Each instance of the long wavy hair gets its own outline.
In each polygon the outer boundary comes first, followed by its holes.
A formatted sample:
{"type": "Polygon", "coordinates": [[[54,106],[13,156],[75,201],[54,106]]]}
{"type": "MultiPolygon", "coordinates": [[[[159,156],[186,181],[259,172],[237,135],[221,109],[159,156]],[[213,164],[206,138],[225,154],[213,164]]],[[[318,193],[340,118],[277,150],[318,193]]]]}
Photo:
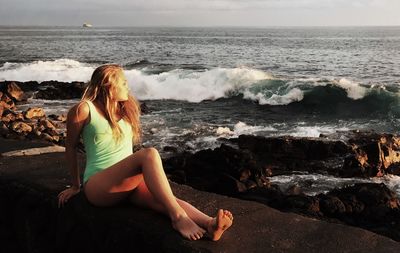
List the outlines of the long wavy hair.
{"type": "Polygon", "coordinates": [[[116,89],[116,85],[120,82],[123,77],[123,70],[121,66],[114,64],[109,64],[107,65],[103,65],[95,69],[82,97],[82,100],[97,101],[103,106],[102,110],[111,127],[113,136],[117,141],[121,140],[123,133],[120,127],[119,127],[117,119],[114,115],[119,115],[131,126],[133,134],[133,141],[135,145],[139,144],[141,140],[141,127],[140,120],[141,108],[139,103],[130,93],[127,101],[116,101],[113,99],[116,89]]]}

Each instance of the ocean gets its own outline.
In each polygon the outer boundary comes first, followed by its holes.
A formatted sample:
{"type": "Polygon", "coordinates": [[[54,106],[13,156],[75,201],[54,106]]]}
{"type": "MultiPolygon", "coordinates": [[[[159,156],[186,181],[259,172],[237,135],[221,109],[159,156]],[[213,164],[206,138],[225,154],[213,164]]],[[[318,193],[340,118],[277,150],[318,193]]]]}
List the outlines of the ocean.
{"type": "MultiPolygon", "coordinates": [[[[145,145],[155,146],[161,150],[166,146],[173,146],[192,151],[219,146],[221,138],[231,138],[243,134],[270,136],[283,136],[316,137],[349,130],[371,130],[399,134],[400,119],[400,27],[306,27],[231,28],[109,27],[88,28],[74,27],[4,27],[0,28],[0,80],[29,81],[88,81],[94,69],[101,64],[117,63],[123,66],[133,94],[141,101],[146,103],[152,113],[142,116],[145,145]]],[[[64,113],[78,100],[41,100],[31,99],[20,110],[32,106],[42,106],[47,113],[64,113]]],[[[329,183],[331,179],[317,175],[315,181],[329,183]]],[[[289,177],[300,181],[315,175],[289,177]]],[[[286,182],[287,178],[272,179],[278,182],[286,182]]],[[[399,178],[393,177],[389,182],[397,182],[399,178]]],[[[337,178],[332,187],[339,183],[337,178]]],[[[315,188],[324,191],[323,186],[315,188]]]]}

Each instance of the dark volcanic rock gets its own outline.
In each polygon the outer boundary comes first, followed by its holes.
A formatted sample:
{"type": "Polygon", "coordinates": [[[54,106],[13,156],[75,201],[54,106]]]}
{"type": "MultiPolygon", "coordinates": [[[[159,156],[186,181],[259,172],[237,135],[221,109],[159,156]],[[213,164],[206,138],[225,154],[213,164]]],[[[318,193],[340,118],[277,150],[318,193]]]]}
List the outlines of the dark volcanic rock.
{"type": "Polygon", "coordinates": [[[336,218],[351,225],[359,226],[390,237],[400,242],[400,203],[398,198],[394,192],[390,190],[383,184],[364,183],[362,184],[356,184],[353,186],[334,190],[325,195],[319,195],[321,210],[326,216],[336,218]]]}
{"type": "Polygon", "coordinates": [[[326,139],[282,137],[270,138],[255,136],[239,136],[236,145],[229,146],[224,144],[213,150],[203,150],[194,154],[186,153],[165,160],[167,174],[179,175],[180,181],[199,189],[222,194],[260,202],[280,210],[301,213],[309,216],[341,222],[369,229],[400,241],[400,229],[397,222],[400,218],[399,207],[397,196],[383,185],[373,184],[358,184],[352,187],[333,191],[325,195],[311,196],[304,195],[299,187],[293,186],[288,188],[287,192],[282,192],[278,187],[270,184],[268,176],[300,170],[338,176],[358,175],[364,177],[381,175],[391,172],[396,172],[398,167],[398,137],[384,134],[368,134],[360,135],[360,139],[350,133],[353,137],[347,141],[333,141],[326,139]],[[393,225],[389,220],[395,221],[393,225]],[[179,174],[174,173],[175,169],[179,174]],[[353,162],[349,162],[351,157],[353,162]]]}
{"type": "Polygon", "coordinates": [[[53,81],[49,81],[40,83],[40,87],[44,87],[35,94],[35,98],[52,100],[67,99],[81,98],[83,94],[86,84],[82,82],[73,82],[69,83],[53,81]]]}
{"type": "Polygon", "coordinates": [[[259,136],[241,135],[238,139],[238,145],[240,149],[249,150],[254,156],[258,162],[270,168],[273,174],[279,174],[294,170],[299,171],[305,171],[314,172],[323,171],[332,174],[337,174],[338,172],[335,168],[340,167],[343,163],[343,156],[351,150],[351,147],[342,141],[334,141],[317,138],[274,137],[267,138],[259,136]]]}
{"type": "Polygon", "coordinates": [[[147,114],[151,112],[146,103],[145,102],[141,102],[140,105],[141,109],[141,113],[143,114],[147,114]]]}
{"type": "Polygon", "coordinates": [[[232,196],[247,189],[256,186],[263,186],[269,184],[265,176],[262,167],[258,167],[251,154],[248,151],[238,150],[224,144],[214,150],[204,150],[192,155],[181,156],[176,159],[170,159],[166,161],[167,172],[172,172],[172,170],[178,169],[185,172],[188,184],[200,189],[213,192],[221,193],[232,196]]]}
{"type": "MultiPolygon", "coordinates": [[[[257,203],[230,198],[214,194],[197,191],[189,187],[171,183],[173,191],[178,198],[188,201],[209,215],[214,215],[218,208],[230,209],[235,217],[233,226],[227,231],[219,242],[212,242],[206,239],[195,241],[184,240],[171,226],[170,221],[164,216],[149,210],[137,208],[126,202],[112,207],[96,207],[90,204],[82,193],[70,199],[64,208],[57,208],[57,195],[69,181],[68,169],[63,161],[64,153],[52,153],[19,158],[0,156],[0,211],[0,233],[3,237],[1,248],[4,252],[98,252],[233,252],[266,252],[311,253],[324,251],[328,253],[345,252],[379,252],[392,253],[400,251],[400,244],[382,236],[357,228],[329,223],[288,213],[283,213],[257,203]]],[[[0,146],[5,151],[5,147],[13,146],[12,141],[6,140],[6,145],[0,146]]],[[[28,148],[18,142],[18,149],[28,148]]]]}
{"type": "Polygon", "coordinates": [[[347,177],[361,176],[368,177],[381,176],[388,173],[396,172],[400,166],[400,138],[391,134],[362,133],[355,133],[349,141],[348,141],[352,148],[352,152],[347,156],[340,172],[340,175],[347,177]]]}
{"type": "Polygon", "coordinates": [[[18,81],[2,81],[4,82],[0,82],[0,91],[4,91],[3,92],[7,89],[7,87],[10,83],[14,83],[15,84],[22,89],[22,91],[30,93],[30,92],[37,91],[38,87],[39,87],[39,83],[35,81],[20,82],[18,81]]]}

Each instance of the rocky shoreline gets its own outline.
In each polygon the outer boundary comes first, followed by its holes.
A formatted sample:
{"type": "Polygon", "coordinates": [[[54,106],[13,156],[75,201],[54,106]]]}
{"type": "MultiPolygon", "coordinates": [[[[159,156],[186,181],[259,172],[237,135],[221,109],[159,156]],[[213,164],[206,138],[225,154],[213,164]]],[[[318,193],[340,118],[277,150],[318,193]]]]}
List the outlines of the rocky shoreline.
{"type": "MultiPolygon", "coordinates": [[[[259,202],[286,212],[294,212],[324,220],[360,227],[391,238],[400,242],[400,204],[398,196],[383,184],[364,183],[330,191],[326,194],[307,196],[300,187],[295,185],[291,186],[285,191],[270,182],[269,177],[279,175],[290,174],[294,171],[332,175],[336,177],[379,177],[389,174],[400,175],[400,137],[390,134],[354,131],[340,133],[336,136],[323,136],[316,138],[275,137],[271,138],[243,135],[233,139],[228,139],[219,147],[213,150],[204,150],[194,153],[187,152],[175,153],[173,147],[169,149],[173,153],[164,159],[165,169],[171,180],[191,186],[196,189],[259,202]]],[[[4,138],[27,139],[25,140],[42,139],[62,146],[65,138],[65,115],[52,115],[46,116],[42,108],[31,108],[22,112],[17,112],[16,107],[30,97],[50,99],[68,99],[81,97],[85,84],[77,82],[70,83],[50,82],[37,83],[33,82],[0,82],[0,135],[4,138]]]]}

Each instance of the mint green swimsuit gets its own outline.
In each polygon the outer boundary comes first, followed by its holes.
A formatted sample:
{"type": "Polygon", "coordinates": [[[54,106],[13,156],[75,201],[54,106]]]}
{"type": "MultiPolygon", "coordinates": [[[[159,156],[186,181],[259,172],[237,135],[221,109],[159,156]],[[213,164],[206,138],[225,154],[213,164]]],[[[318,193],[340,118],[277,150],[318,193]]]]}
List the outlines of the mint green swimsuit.
{"type": "Polygon", "coordinates": [[[121,119],[118,123],[121,128],[123,135],[119,143],[115,141],[112,135],[112,130],[108,122],[96,109],[94,105],[91,101],[86,101],[90,109],[90,122],[85,126],[84,126],[82,135],[86,153],[86,166],[83,181],[85,184],[89,178],[96,173],[109,167],[120,161],[133,153],[132,148],[132,138],[133,136],[131,126],[125,120],[121,119]]]}

